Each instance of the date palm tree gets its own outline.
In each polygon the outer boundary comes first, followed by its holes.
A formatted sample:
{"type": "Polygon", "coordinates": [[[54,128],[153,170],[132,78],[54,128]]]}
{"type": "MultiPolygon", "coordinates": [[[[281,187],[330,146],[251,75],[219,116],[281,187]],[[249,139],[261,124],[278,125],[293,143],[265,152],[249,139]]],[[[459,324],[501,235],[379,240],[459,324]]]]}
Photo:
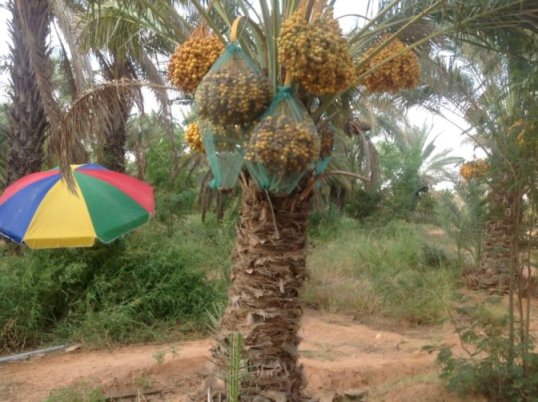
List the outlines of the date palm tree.
{"type": "Polygon", "coordinates": [[[515,205],[521,205],[525,193],[531,190],[536,176],[536,152],[530,141],[537,119],[535,112],[538,101],[536,97],[536,69],[534,59],[535,47],[531,38],[537,35],[525,30],[520,37],[505,37],[497,46],[502,50],[504,41],[510,41],[511,47],[501,52],[491,47],[495,45],[482,40],[482,47],[473,46],[462,47],[455,58],[458,62],[440,68],[446,68],[443,79],[437,80],[437,92],[443,100],[448,102],[465,117],[470,126],[466,131],[470,141],[486,155],[490,169],[484,184],[488,189],[487,193],[489,214],[484,237],[482,257],[477,271],[469,274],[469,286],[503,292],[508,290],[513,257],[511,252],[513,236],[521,218],[521,207],[516,217],[513,210],[515,205]],[[458,65],[467,64],[464,76],[458,65]],[[446,83],[454,84],[449,88],[445,88],[446,83]]]}
{"type": "MultiPolygon", "coordinates": [[[[244,374],[241,378],[241,401],[304,401],[309,399],[304,393],[305,381],[298,359],[299,330],[302,313],[299,297],[301,286],[307,276],[306,263],[308,218],[311,207],[312,190],[319,178],[313,170],[307,173],[295,188],[286,196],[274,195],[260,189],[245,170],[241,176],[241,209],[232,261],[232,282],[229,292],[229,302],[220,323],[215,344],[211,351],[214,364],[213,376],[227,378],[229,362],[234,353],[232,341],[239,332],[243,340],[241,358],[244,374]]],[[[442,30],[412,39],[412,48],[427,43],[434,35],[453,32],[466,27],[476,31],[480,25],[487,31],[493,18],[498,26],[520,14],[536,18],[538,10],[517,7],[514,1],[465,2],[474,4],[462,11],[462,3],[457,1],[414,0],[409,2],[394,0],[380,8],[379,12],[353,33],[349,40],[355,59],[359,60],[365,48],[382,32],[393,32],[392,36],[377,46],[378,53],[398,35],[409,35],[413,26],[434,12],[467,13],[455,19],[455,24],[443,25],[442,30]],[[392,12],[391,19],[385,18],[392,12]],[[508,14],[506,4],[510,6],[508,14]]],[[[265,71],[274,89],[285,81],[277,56],[277,39],[282,20],[288,18],[300,3],[306,4],[307,14],[315,7],[322,10],[328,3],[314,0],[301,2],[292,0],[251,2],[236,0],[236,9],[244,18],[240,44],[265,71]]],[[[315,121],[330,119],[344,132],[342,115],[352,113],[347,106],[354,88],[341,93],[320,97],[301,93],[301,99],[315,121]]],[[[222,30],[222,26],[230,27],[237,14],[223,7],[220,1],[211,2],[212,12],[208,11],[198,0],[190,0],[204,22],[227,42],[227,34],[222,30]]],[[[70,157],[68,143],[60,141],[63,167],[68,165],[70,157]]],[[[135,0],[143,14],[144,6],[155,8],[159,2],[144,0],[135,0]]],[[[208,381],[210,397],[222,398],[223,390],[211,388],[216,382],[208,381]]],[[[157,32],[162,30],[162,26],[153,22],[149,25],[157,32]]],[[[162,6],[170,6],[170,1],[163,1],[162,6]]]]}
{"type": "MultiPolygon", "coordinates": [[[[217,363],[218,375],[225,377],[224,368],[230,357],[230,337],[235,331],[243,334],[245,351],[244,360],[248,369],[243,396],[244,400],[276,401],[280,400],[301,401],[306,399],[302,391],[304,384],[302,369],[297,360],[299,339],[297,333],[300,324],[301,310],[298,297],[302,283],[307,275],[305,266],[307,233],[307,220],[310,209],[310,186],[317,178],[313,175],[307,176],[290,195],[283,197],[266,196],[246,175],[241,179],[242,195],[241,214],[237,229],[236,247],[233,256],[232,285],[229,291],[229,303],[222,319],[216,345],[212,351],[213,359],[217,363]]],[[[268,49],[275,48],[274,38],[281,19],[290,15],[285,13],[293,9],[292,2],[284,2],[280,13],[279,2],[272,2],[272,10],[262,1],[260,5],[262,12],[259,25],[268,32],[268,49]]],[[[372,21],[356,32],[350,41],[354,45],[353,49],[358,53],[371,34],[370,29],[383,30],[382,20],[385,14],[396,9],[399,2],[395,1],[386,5],[372,21]]],[[[437,10],[440,3],[418,1],[413,3],[411,16],[407,19],[396,16],[392,23],[405,29],[426,15],[437,10]]],[[[313,114],[314,118],[320,117],[321,113],[337,109],[342,112],[346,93],[319,100],[320,106],[313,114]]],[[[472,26],[478,20],[496,15],[494,6],[489,9],[468,10],[466,25],[472,26]]],[[[271,77],[271,62],[278,62],[269,54],[269,76],[271,77]]],[[[452,12],[460,6],[454,2],[452,12]]],[[[271,78],[276,80],[276,67],[271,78]]],[[[422,44],[431,39],[423,37],[422,44]]],[[[447,32],[456,30],[453,25],[447,32]]],[[[420,38],[414,45],[421,43],[420,38]]]]}
{"type": "Polygon", "coordinates": [[[465,16],[473,14],[476,2],[465,2],[449,1],[448,5],[458,5],[460,9],[448,7],[441,13],[431,13],[430,18],[440,27],[450,24],[464,23],[463,29],[452,35],[447,35],[450,50],[455,52],[455,57],[449,59],[444,55],[433,61],[430,78],[422,91],[415,92],[411,103],[417,102],[442,116],[447,101],[466,118],[471,127],[465,131],[471,141],[487,155],[490,166],[488,177],[488,216],[480,268],[469,277],[471,286],[497,291],[505,291],[509,289],[510,276],[516,257],[511,251],[517,242],[513,241],[520,219],[522,198],[536,179],[536,151],[529,142],[529,138],[536,138],[529,134],[536,126],[537,117],[535,112],[538,101],[536,97],[536,41],[538,30],[535,2],[520,1],[495,2],[494,6],[504,10],[504,14],[491,17],[481,16],[468,24],[465,16]],[[518,145],[518,135],[522,140],[526,131],[528,146],[518,145]]]}
{"type": "Polygon", "coordinates": [[[64,0],[32,0],[28,1],[10,0],[7,5],[12,17],[9,27],[12,42],[9,69],[11,77],[11,87],[9,92],[11,99],[8,109],[9,128],[6,132],[8,151],[6,167],[6,182],[11,182],[24,175],[41,169],[44,158],[43,146],[50,133],[55,132],[62,119],[61,103],[55,96],[55,90],[65,90],[66,98],[76,99],[87,87],[87,80],[92,77],[89,63],[76,46],[75,36],[77,28],[78,10],[73,2],[64,0]],[[68,84],[63,88],[54,88],[52,66],[58,66],[63,79],[68,84]],[[51,26],[57,37],[59,58],[51,60],[51,26]]]}
{"type": "MultiPolygon", "coordinates": [[[[519,257],[517,249],[522,221],[525,195],[533,189],[537,174],[536,165],[536,150],[532,138],[536,139],[535,131],[538,126],[538,117],[535,112],[538,105],[536,93],[538,82],[533,78],[537,72],[534,61],[525,62],[519,58],[517,65],[527,64],[523,71],[518,71],[509,59],[494,54],[489,56],[489,63],[495,63],[498,69],[481,69],[484,92],[468,110],[467,117],[476,131],[478,139],[488,155],[487,195],[488,211],[482,258],[478,270],[470,276],[470,284],[475,287],[504,292],[510,290],[511,274],[518,265],[519,257]]],[[[518,58],[525,54],[521,48],[518,58]]],[[[532,53],[526,54],[532,59],[532,53]]]]}
{"type": "MultiPolygon", "coordinates": [[[[73,111],[100,109],[99,118],[89,112],[86,116],[86,129],[100,131],[98,137],[109,166],[117,170],[124,170],[125,124],[135,95],[139,94],[140,84],[125,85],[121,87],[102,86],[100,92],[93,89],[85,95],[92,72],[87,56],[87,48],[80,47],[83,23],[82,17],[93,2],[57,0],[32,0],[28,1],[10,0],[8,7],[12,14],[10,33],[12,37],[11,58],[11,85],[9,110],[8,151],[6,167],[6,182],[11,182],[28,173],[40,170],[44,159],[44,146],[47,136],[51,142],[49,149],[58,151],[56,137],[73,142],[70,146],[78,155],[73,161],[84,162],[87,158],[87,145],[83,144],[80,138],[73,138],[72,131],[84,128],[72,121],[73,114],[64,110],[73,111]],[[53,82],[50,38],[52,25],[54,27],[60,56],[59,63],[61,73],[72,105],[62,105],[67,98],[57,99],[53,82]]],[[[132,63],[117,51],[110,63],[106,57],[101,57],[104,75],[107,81],[138,78],[132,63]]],[[[162,87],[164,82],[160,73],[151,63],[148,55],[141,55],[142,65],[147,68],[142,70],[162,87]]],[[[164,89],[154,86],[160,95],[159,99],[164,103],[164,89]]]]}

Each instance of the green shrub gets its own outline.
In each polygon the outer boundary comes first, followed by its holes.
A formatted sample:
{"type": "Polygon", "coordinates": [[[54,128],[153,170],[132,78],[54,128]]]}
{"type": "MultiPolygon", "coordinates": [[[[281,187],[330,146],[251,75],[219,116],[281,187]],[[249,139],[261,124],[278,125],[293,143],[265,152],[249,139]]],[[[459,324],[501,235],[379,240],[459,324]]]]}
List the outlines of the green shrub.
{"type": "Polygon", "coordinates": [[[108,342],[125,342],[153,340],[167,334],[172,329],[188,330],[205,328],[206,310],[215,303],[222,303],[225,298],[225,282],[223,278],[229,267],[231,237],[226,233],[199,223],[199,217],[184,219],[182,227],[174,231],[154,221],[138,231],[109,245],[98,244],[89,249],[38,251],[25,250],[22,256],[4,256],[0,262],[0,350],[17,349],[45,342],[76,338],[97,343],[108,342]],[[207,253],[208,249],[220,249],[222,253],[207,253]]]}
{"type": "Polygon", "coordinates": [[[476,266],[479,262],[482,254],[483,238],[485,231],[486,216],[485,191],[481,186],[473,182],[469,183],[461,182],[455,186],[455,193],[446,191],[441,194],[440,201],[436,206],[434,216],[439,226],[443,228],[446,234],[452,238],[458,250],[458,257],[463,264],[467,255],[472,257],[473,264],[476,266]]]}
{"type": "Polygon", "coordinates": [[[501,305],[491,305],[486,302],[478,305],[465,306],[459,309],[461,315],[465,324],[459,331],[462,343],[470,354],[466,357],[455,356],[450,348],[446,346],[440,348],[437,358],[438,362],[442,368],[441,378],[445,380],[449,389],[467,397],[473,394],[479,394],[484,396],[490,401],[535,401],[538,394],[538,354],[532,352],[534,346],[511,342],[508,332],[508,315],[505,308],[501,305]]]}
{"type": "Polygon", "coordinates": [[[446,252],[442,249],[437,246],[432,245],[428,244],[424,244],[422,252],[424,264],[431,267],[441,267],[449,263],[449,259],[446,252]]]}
{"type": "Polygon", "coordinates": [[[359,220],[363,220],[372,216],[380,210],[383,200],[383,194],[380,192],[367,192],[361,189],[359,189],[352,192],[346,203],[346,212],[352,217],[359,220]]]}

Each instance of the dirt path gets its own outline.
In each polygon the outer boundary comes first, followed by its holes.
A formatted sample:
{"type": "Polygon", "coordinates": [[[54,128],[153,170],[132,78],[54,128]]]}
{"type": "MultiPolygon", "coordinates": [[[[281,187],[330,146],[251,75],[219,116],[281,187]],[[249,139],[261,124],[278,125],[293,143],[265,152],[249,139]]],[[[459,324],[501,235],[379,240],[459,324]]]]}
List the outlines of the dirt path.
{"type": "MultiPolygon", "coordinates": [[[[422,346],[441,341],[455,342],[455,338],[448,327],[425,330],[382,331],[354,323],[350,317],[332,314],[308,311],[303,319],[301,354],[308,382],[308,392],[324,401],[332,401],[335,393],[351,389],[369,389],[368,401],[461,401],[456,396],[446,393],[437,379],[434,363],[434,357],[421,350],[422,346]]],[[[44,401],[53,389],[85,383],[92,387],[100,386],[109,394],[119,394],[138,390],[157,389],[176,390],[166,394],[140,400],[169,401],[187,401],[186,395],[196,390],[201,380],[201,373],[209,355],[211,339],[159,345],[139,345],[103,350],[60,353],[23,362],[0,365],[0,401],[21,402],[44,401]]]]}

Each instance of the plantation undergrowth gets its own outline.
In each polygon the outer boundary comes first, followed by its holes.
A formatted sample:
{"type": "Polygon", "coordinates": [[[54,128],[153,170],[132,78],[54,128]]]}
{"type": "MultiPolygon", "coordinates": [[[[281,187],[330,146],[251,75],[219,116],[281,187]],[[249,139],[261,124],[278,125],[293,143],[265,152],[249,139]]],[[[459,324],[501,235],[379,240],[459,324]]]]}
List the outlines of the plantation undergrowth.
{"type": "Polygon", "coordinates": [[[366,225],[345,217],[340,217],[334,225],[319,225],[319,231],[315,233],[311,252],[308,259],[310,278],[303,293],[303,301],[311,307],[337,312],[353,313],[364,322],[376,317],[386,317],[406,321],[411,324],[437,324],[446,318],[446,308],[456,286],[459,275],[459,269],[455,257],[443,239],[435,239],[430,233],[432,226],[414,224],[403,221],[393,221],[381,226],[366,225]]]}
{"type": "Polygon", "coordinates": [[[139,231],[109,245],[99,244],[89,249],[38,251],[23,250],[22,255],[14,255],[5,249],[0,264],[0,351],[13,351],[45,344],[72,341],[85,341],[97,346],[110,343],[127,343],[169,339],[180,333],[205,332],[207,328],[207,311],[225,300],[225,287],[232,238],[226,230],[217,228],[215,222],[201,223],[198,216],[191,216],[168,226],[154,221],[139,231]]]}
{"type": "MultiPolygon", "coordinates": [[[[0,263],[0,351],[9,352],[50,344],[80,341],[98,347],[107,344],[170,340],[186,334],[203,335],[207,334],[211,314],[221,310],[225,301],[234,236],[232,223],[201,222],[199,215],[189,215],[174,222],[153,221],[145,227],[110,245],[98,245],[89,249],[38,251],[22,250],[22,255],[15,255],[5,248],[0,263]]],[[[424,226],[398,221],[390,222],[384,226],[367,226],[344,216],[330,215],[321,217],[314,215],[312,219],[309,265],[310,278],[303,292],[303,300],[307,306],[337,312],[351,313],[366,322],[376,316],[404,320],[412,324],[435,324],[445,319],[445,306],[456,284],[457,270],[448,252],[432,243],[424,226]]]]}

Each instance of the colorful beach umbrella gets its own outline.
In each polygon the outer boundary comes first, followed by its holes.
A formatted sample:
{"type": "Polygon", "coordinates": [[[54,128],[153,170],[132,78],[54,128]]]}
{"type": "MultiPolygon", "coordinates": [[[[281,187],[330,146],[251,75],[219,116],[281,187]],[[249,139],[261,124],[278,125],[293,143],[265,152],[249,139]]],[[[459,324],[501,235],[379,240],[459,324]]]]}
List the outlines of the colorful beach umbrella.
{"type": "Polygon", "coordinates": [[[76,194],[69,190],[66,182],[58,169],[31,174],[20,179],[7,188],[0,198],[0,234],[18,243],[25,243],[31,248],[88,247],[93,245],[96,238],[108,243],[129,231],[145,223],[154,212],[155,207],[152,186],[130,176],[112,171],[96,164],[84,165],[72,165],[76,194]]]}

